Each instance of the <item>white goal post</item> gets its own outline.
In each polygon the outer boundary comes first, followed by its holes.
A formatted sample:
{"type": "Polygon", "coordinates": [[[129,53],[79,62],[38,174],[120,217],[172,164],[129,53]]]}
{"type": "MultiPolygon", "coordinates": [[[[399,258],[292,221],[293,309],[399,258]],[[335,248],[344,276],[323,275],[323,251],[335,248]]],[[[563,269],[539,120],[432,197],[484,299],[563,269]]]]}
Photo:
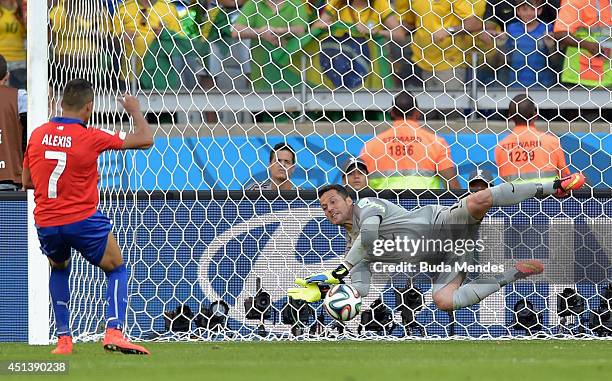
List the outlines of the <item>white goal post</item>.
{"type": "MultiPolygon", "coordinates": [[[[33,129],[47,121],[49,114],[49,90],[47,70],[48,62],[48,37],[46,28],[40,26],[48,24],[47,2],[43,0],[34,0],[28,2],[27,12],[28,16],[28,43],[27,47],[28,55],[28,140],[33,129]]],[[[35,226],[33,213],[35,204],[32,189],[28,192],[28,318],[28,343],[35,345],[47,345],[50,339],[49,328],[51,320],[49,305],[49,290],[48,286],[49,272],[48,262],[41,251],[35,226]]]]}

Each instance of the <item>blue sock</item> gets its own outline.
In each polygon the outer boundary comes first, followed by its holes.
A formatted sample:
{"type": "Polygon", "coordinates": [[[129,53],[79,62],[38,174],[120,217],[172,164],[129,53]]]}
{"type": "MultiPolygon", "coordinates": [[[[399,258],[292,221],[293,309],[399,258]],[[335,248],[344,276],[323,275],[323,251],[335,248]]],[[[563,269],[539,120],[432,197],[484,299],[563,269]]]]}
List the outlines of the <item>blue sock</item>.
{"type": "Polygon", "coordinates": [[[52,304],[55,317],[57,336],[71,336],[71,333],[69,325],[70,314],[69,309],[70,296],[69,279],[71,268],[71,264],[70,264],[64,269],[60,269],[52,268],[49,281],[49,287],[52,300],[52,304]]]}
{"type": "Polygon", "coordinates": [[[123,329],[125,321],[127,306],[127,294],[128,274],[125,265],[123,264],[109,272],[106,272],[108,285],[107,288],[106,298],[108,305],[106,316],[107,322],[107,328],[123,329]]]}

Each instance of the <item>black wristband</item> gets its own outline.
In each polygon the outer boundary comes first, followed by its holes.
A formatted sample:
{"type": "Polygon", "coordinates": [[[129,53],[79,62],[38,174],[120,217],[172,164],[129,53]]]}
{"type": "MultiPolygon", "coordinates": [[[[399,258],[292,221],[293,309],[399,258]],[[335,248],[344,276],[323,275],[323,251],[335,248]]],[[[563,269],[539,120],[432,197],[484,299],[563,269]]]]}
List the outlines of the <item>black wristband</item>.
{"type": "Polygon", "coordinates": [[[320,283],[318,285],[320,293],[321,293],[321,297],[322,301],[326,296],[328,291],[330,290],[330,286],[328,284],[320,283]]]}
{"type": "Polygon", "coordinates": [[[332,276],[334,276],[334,278],[341,280],[349,274],[349,270],[342,264],[340,264],[336,269],[331,272],[332,276]]]}

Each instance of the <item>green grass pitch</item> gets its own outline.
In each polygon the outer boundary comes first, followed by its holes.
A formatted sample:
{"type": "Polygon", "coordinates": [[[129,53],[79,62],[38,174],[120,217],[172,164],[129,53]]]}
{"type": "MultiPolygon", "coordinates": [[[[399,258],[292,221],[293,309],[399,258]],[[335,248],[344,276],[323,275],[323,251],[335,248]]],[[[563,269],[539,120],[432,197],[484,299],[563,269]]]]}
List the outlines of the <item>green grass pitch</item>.
{"type": "MultiPolygon", "coordinates": [[[[61,358],[49,355],[50,347],[15,344],[0,344],[0,362],[13,361],[39,361],[65,359],[69,362],[69,375],[45,376],[15,376],[10,379],[113,381],[118,380],[154,380],[177,381],[185,379],[212,380],[284,380],[350,381],[357,380],[509,380],[516,381],[539,380],[609,380],[612,374],[612,341],[539,341],[452,341],[356,342],[352,341],[334,342],[234,342],[212,343],[150,343],[146,346],[153,352],[152,356],[130,356],[117,353],[106,354],[99,343],[76,344],[74,355],[61,358]]],[[[7,379],[7,373],[1,373],[0,379],[7,379]]]]}

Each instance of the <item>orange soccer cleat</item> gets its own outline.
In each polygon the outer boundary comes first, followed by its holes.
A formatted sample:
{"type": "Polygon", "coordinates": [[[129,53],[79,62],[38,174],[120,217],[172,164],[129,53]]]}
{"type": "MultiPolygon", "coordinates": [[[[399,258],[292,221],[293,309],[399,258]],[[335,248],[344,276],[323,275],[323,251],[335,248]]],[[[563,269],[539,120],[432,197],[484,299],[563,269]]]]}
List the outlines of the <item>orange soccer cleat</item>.
{"type": "Polygon", "coordinates": [[[107,328],[103,343],[104,348],[106,351],[113,352],[117,351],[126,354],[136,354],[149,355],[150,353],[148,350],[141,346],[132,343],[127,340],[124,336],[121,330],[116,329],[112,328],[107,328]]]}
{"type": "Polygon", "coordinates": [[[63,355],[68,355],[72,354],[73,346],[72,337],[70,336],[61,336],[58,338],[58,342],[56,348],[51,352],[52,354],[63,355]]]}
{"type": "Polygon", "coordinates": [[[526,260],[520,261],[515,264],[515,268],[519,271],[517,278],[521,279],[530,276],[541,274],[544,270],[544,266],[542,262],[538,260],[530,259],[532,260],[526,260]]]}
{"type": "Polygon", "coordinates": [[[575,173],[568,176],[554,181],[554,187],[556,190],[555,196],[560,198],[565,197],[569,195],[571,191],[576,190],[580,188],[584,185],[586,180],[584,176],[580,173],[575,173]]]}

